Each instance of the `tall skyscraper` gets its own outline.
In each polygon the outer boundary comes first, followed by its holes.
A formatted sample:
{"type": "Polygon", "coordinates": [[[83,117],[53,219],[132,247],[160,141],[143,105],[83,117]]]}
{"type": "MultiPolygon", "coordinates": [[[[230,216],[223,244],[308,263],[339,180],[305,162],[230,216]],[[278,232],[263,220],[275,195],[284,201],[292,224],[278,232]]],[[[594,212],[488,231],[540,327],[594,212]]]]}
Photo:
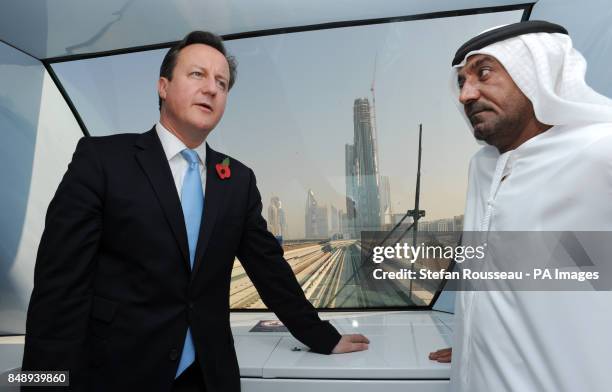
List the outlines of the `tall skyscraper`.
{"type": "Polygon", "coordinates": [[[334,206],[332,205],[330,208],[330,230],[329,234],[332,236],[340,233],[340,218],[338,209],[334,206]]]}
{"type": "Polygon", "coordinates": [[[356,233],[355,229],[356,224],[357,192],[357,177],[355,159],[354,146],[351,144],[345,144],[345,170],[346,192],[346,221],[347,229],[346,233],[348,238],[356,238],[356,233]]]}
{"type": "Polygon", "coordinates": [[[326,206],[317,207],[316,214],[316,238],[324,239],[330,236],[329,230],[328,215],[328,210],[326,206]]]}
{"type": "Polygon", "coordinates": [[[464,215],[462,214],[463,215],[454,216],[453,221],[454,222],[453,229],[454,231],[461,232],[463,231],[463,227],[464,215]]]}
{"type": "Polygon", "coordinates": [[[305,216],[305,238],[312,239],[321,239],[328,238],[329,236],[328,211],[326,206],[320,207],[317,202],[313,191],[309,189],[307,197],[305,216]]]}
{"type": "Polygon", "coordinates": [[[278,196],[273,196],[270,200],[270,204],[268,208],[268,230],[276,236],[280,236],[286,239],[287,231],[287,225],[286,221],[285,212],[283,208],[280,200],[278,196]]]}
{"type": "Polygon", "coordinates": [[[393,219],[393,213],[391,201],[390,181],[388,176],[380,176],[380,190],[381,212],[382,222],[380,223],[387,225],[392,223],[393,219]]]}
{"type": "Polygon", "coordinates": [[[346,214],[343,210],[338,210],[339,228],[339,233],[338,238],[348,238],[347,232],[346,221],[346,214]]]}
{"type": "Polygon", "coordinates": [[[305,215],[305,238],[316,238],[315,234],[316,230],[317,210],[317,202],[315,198],[313,190],[309,190],[307,195],[305,215]]]}
{"type": "Polygon", "coordinates": [[[374,138],[370,104],[367,98],[359,98],[354,101],[354,143],[345,146],[345,167],[347,195],[347,215],[351,219],[350,200],[355,202],[353,225],[353,230],[356,236],[363,230],[381,230],[381,204],[379,188],[379,177],[377,161],[377,155],[374,138]]]}

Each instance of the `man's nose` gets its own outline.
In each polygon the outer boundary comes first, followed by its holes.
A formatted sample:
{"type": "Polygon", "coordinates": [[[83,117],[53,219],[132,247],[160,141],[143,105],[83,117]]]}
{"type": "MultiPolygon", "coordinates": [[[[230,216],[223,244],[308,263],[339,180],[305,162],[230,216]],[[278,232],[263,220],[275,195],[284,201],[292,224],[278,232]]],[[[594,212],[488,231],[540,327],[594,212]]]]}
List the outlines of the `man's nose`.
{"type": "Polygon", "coordinates": [[[205,78],[202,82],[200,88],[201,92],[208,95],[215,96],[218,92],[219,87],[215,79],[213,78],[205,78]]]}
{"type": "Polygon", "coordinates": [[[480,95],[480,91],[474,84],[469,82],[470,81],[465,81],[463,85],[461,86],[459,99],[462,104],[465,105],[475,100],[479,99],[480,95]]]}

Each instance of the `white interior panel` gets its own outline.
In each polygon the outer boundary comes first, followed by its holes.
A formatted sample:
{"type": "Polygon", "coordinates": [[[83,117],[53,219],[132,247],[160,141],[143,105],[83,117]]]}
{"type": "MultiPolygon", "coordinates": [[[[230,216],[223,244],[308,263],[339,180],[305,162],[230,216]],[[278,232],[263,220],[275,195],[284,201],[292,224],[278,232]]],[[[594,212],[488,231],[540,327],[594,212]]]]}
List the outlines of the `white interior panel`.
{"type": "Polygon", "coordinates": [[[25,307],[28,305],[12,275],[12,271],[17,268],[17,255],[19,251],[23,232],[27,230],[24,226],[28,200],[31,190],[32,177],[43,80],[45,70],[40,62],[4,44],[0,44],[0,165],[0,180],[2,184],[0,195],[0,266],[0,334],[22,332],[25,307]]]}
{"type": "Polygon", "coordinates": [[[44,219],[48,205],[66,169],[78,140],[83,135],[65,101],[50,77],[39,62],[2,44],[0,50],[11,53],[3,56],[0,75],[3,85],[0,101],[0,122],[3,130],[0,163],[5,169],[1,171],[2,184],[11,184],[4,188],[0,196],[3,218],[0,224],[2,234],[0,267],[2,271],[0,289],[0,334],[21,334],[25,332],[25,317],[33,282],[33,273],[37,249],[44,226],[44,219]]]}
{"type": "Polygon", "coordinates": [[[210,1],[190,0],[111,0],[98,2],[75,0],[24,0],[2,3],[0,15],[0,38],[38,58],[46,58],[74,54],[97,52],[178,40],[191,30],[202,29],[224,34],[343,21],[412,15],[436,12],[526,3],[520,0],[390,0],[374,3],[369,0],[345,0],[335,1],[317,0],[300,2],[279,0],[254,1],[250,0],[214,0],[210,1]]]}
{"type": "Polygon", "coordinates": [[[241,378],[241,389],[245,392],[284,392],[288,391],[295,392],[370,392],[374,391],[395,392],[445,392],[449,390],[449,380],[345,380],[303,379],[299,380],[289,379],[269,379],[241,378]]]}

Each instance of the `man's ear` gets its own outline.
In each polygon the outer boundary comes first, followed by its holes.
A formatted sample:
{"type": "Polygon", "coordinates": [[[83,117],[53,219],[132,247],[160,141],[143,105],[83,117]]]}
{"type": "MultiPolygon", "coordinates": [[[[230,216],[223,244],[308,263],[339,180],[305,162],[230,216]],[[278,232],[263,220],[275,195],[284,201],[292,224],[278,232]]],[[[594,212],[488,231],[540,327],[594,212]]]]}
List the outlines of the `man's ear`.
{"type": "Polygon", "coordinates": [[[168,85],[169,81],[168,79],[164,77],[160,77],[157,83],[157,88],[159,97],[164,100],[166,99],[168,85]]]}

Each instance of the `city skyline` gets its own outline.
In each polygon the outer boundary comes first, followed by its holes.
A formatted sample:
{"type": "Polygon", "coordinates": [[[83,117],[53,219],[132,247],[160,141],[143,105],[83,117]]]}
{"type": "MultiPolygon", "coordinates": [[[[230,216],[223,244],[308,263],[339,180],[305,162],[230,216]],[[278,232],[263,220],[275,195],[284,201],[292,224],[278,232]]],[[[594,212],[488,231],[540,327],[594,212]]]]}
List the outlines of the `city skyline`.
{"type": "Polygon", "coordinates": [[[377,167],[379,174],[388,177],[392,213],[404,212],[414,207],[419,122],[423,124],[423,153],[421,195],[421,209],[427,210],[427,219],[440,219],[462,214],[464,210],[469,159],[479,148],[459,110],[449,87],[451,55],[466,39],[489,27],[520,19],[520,13],[502,13],[344,28],[241,40],[228,42],[232,53],[240,54],[242,80],[256,81],[247,85],[238,83],[224,119],[212,136],[218,148],[243,159],[256,173],[265,208],[270,197],[277,194],[283,201],[288,223],[288,239],[305,238],[305,199],[309,190],[313,191],[319,206],[340,208],[350,220],[350,211],[347,207],[346,160],[345,144],[353,144],[355,130],[354,111],[355,98],[367,98],[372,103],[372,80],[376,66],[376,111],[371,113],[378,152],[377,167]],[[256,146],[264,140],[267,153],[253,154],[250,146],[256,146]],[[428,35],[428,45],[410,38],[428,35]],[[248,131],[244,131],[245,120],[249,120],[248,131]],[[243,111],[247,106],[252,116],[243,111]]]}
{"type": "Polygon", "coordinates": [[[283,238],[287,237],[287,223],[284,208],[283,210],[281,199],[277,196],[273,196],[270,200],[268,209],[267,220],[268,229],[271,233],[277,237],[283,238]]]}

